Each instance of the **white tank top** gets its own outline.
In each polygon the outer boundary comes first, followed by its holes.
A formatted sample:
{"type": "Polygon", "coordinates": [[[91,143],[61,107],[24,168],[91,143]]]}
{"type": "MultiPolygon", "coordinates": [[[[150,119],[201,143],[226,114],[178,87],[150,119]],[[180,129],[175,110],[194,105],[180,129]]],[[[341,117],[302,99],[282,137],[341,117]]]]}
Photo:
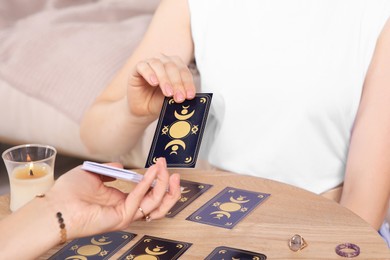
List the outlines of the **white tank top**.
{"type": "Polygon", "coordinates": [[[196,62],[201,76],[201,91],[214,93],[212,104],[202,147],[202,157],[217,167],[238,173],[254,175],[288,183],[318,193],[325,191],[340,184],[343,180],[351,131],[359,104],[364,79],[373,54],[377,39],[390,13],[390,0],[189,0],[196,62]]]}

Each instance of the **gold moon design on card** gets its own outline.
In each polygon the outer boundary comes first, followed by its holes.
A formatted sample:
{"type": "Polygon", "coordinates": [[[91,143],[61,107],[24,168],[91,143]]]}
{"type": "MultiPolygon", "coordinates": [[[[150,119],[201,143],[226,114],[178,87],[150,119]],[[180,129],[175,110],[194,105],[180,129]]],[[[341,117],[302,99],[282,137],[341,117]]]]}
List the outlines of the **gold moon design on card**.
{"type": "Polygon", "coordinates": [[[183,187],[182,191],[180,192],[183,194],[185,194],[191,191],[191,190],[186,187],[183,187]]]}
{"type": "Polygon", "coordinates": [[[230,201],[235,203],[239,203],[240,204],[249,202],[251,200],[244,200],[244,197],[240,196],[236,199],[234,197],[230,197],[230,201]]]}
{"type": "Polygon", "coordinates": [[[172,152],[170,153],[177,153],[177,151],[180,145],[185,151],[186,147],[186,144],[181,140],[173,140],[171,141],[165,146],[165,150],[171,146],[172,152]]]}
{"type": "Polygon", "coordinates": [[[151,250],[150,251],[149,247],[146,247],[145,252],[150,255],[156,256],[158,255],[162,255],[168,252],[168,250],[162,251],[160,251],[162,247],[155,246],[157,247],[151,250]]]}
{"type": "Polygon", "coordinates": [[[84,256],[78,255],[73,255],[75,256],[70,256],[64,259],[67,260],[88,260],[88,258],[84,256]]]}
{"type": "Polygon", "coordinates": [[[231,202],[227,202],[222,204],[219,206],[219,210],[220,209],[224,211],[230,212],[234,212],[239,210],[241,209],[241,205],[240,205],[236,203],[231,202]]]}
{"type": "Polygon", "coordinates": [[[217,215],[214,217],[219,219],[223,216],[226,216],[228,218],[232,217],[230,216],[232,215],[228,212],[222,211],[215,211],[209,214],[212,215],[217,215]]]}
{"type": "Polygon", "coordinates": [[[178,121],[176,122],[170,126],[169,131],[169,135],[173,138],[178,139],[183,138],[189,134],[191,130],[191,124],[186,121],[178,121]]]}
{"type": "Polygon", "coordinates": [[[158,260],[159,258],[155,256],[149,255],[141,255],[137,256],[133,259],[136,260],[158,260]]]}
{"type": "Polygon", "coordinates": [[[194,115],[195,111],[196,110],[192,111],[192,112],[188,114],[184,114],[182,115],[178,113],[176,112],[178,111],[174,111],[174,114],[175,118],[179,119],[177,120],[181,120],[183,121],[188,119],[194,115]]]}
{"type": "Polygon", "coordinates": [[[102,250],[100,246],[94,245],[86,245],[77,249],[77,253],[84,256],[91,256],[96,255],[102,250]]]}
{"type": "Polygon", "coordinates": [[[96,238],[92,238],[91,241],[92,244],[101,246],[102,245],[106,245],[112,243],[112,241],[106,241],[106,238],[103,237],[103,238],[96,240],[94,239],[96,238]]]}

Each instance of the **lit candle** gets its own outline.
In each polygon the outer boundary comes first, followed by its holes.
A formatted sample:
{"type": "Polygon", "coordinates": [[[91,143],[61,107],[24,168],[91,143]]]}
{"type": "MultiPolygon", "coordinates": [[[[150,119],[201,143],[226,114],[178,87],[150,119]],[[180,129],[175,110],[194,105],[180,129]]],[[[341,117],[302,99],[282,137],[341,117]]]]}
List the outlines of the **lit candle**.
{"type": "Polygon", "coordinates": [[[44,163],[35,163],[31,162],[21,166],[15,167],[10,176],[11,196],[12,200],[11,201],[10,209],[14,211],[21,207],[36,196],[36,195],[44,193],[51,188],[54,183],[54,179],[53,170],[48,164],[44,163]]]}

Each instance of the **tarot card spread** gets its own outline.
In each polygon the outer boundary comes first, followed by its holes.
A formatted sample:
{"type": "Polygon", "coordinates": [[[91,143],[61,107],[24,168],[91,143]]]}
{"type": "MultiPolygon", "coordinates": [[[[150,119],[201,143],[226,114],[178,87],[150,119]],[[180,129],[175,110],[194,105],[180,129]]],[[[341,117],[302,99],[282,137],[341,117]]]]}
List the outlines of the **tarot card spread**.
{"type": "Polygon", "coordinates": [[[220,227],[228,229],[231,229],[261,203],[267,199],[271,194],[250,191],[229,187],[227,187],[206,203],[200,208],[188,217],[187,220],[220,227]]]}
{"type": "Polygon", "coordinates": [[[182,167],[191,168],[195,167],[204,129],[205,127],[212,97],[212,93],[198,93],[193,100],[186,100],[182,103],[177,103],[171,98],[165,98],[149,154],[146,162],[145,169],[154,164],[159,157],[165,157],[168,167],[182,167]]]}

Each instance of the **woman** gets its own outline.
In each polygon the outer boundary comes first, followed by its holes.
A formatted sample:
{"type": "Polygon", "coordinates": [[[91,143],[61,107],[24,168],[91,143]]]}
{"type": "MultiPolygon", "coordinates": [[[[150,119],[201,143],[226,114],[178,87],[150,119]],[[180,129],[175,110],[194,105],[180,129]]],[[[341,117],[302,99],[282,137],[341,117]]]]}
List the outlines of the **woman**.
{"type": "Polygon", "coordinates": [[[177,201],[180,196],[180,178],[178,174],[169,175],[164,158],[159,158],[157,163],[147,170],[141,182],[128,194],[122,192],[114,188],[105,186],[100,175],[83,171],[80,167],[75,168],[66,173],[59,178],[49,192],[36,198],[1,221],[0,226],[1,233],[0,240],[2,247],[0,254],[2,259],[35,259],[56,245],[72,239],[118,230],[125,229],[133,222],[147,216],[148,220],[161,219],[177,201]],[[154,188],[150,189],[151,183],[156,180],[154,188]]]}
{"type": "Polygon", "coordinates": [[[362,217],[375,229],[379,229],[387,212],[390,194],[390,72],[390,0],[346,0],[340,1],[280,0],[276,1],[256,0],[249,1],[219,0],[162,0],[146,33],[138,47],[118,74],[86,113],[82,125],[81,136],[91,152],[115,155],[124,154],[131,150],[146,127],[158,117],[164,96],[172,96],[176,102],[194,98],[196,91],[188,65],[195,60],[201,77],[201,91],[213,93],[213,102],[205,135],[206,158],[213,165],[221,169],[278,180],[321,194],[343,185],[340,203],[362,217]]]}

